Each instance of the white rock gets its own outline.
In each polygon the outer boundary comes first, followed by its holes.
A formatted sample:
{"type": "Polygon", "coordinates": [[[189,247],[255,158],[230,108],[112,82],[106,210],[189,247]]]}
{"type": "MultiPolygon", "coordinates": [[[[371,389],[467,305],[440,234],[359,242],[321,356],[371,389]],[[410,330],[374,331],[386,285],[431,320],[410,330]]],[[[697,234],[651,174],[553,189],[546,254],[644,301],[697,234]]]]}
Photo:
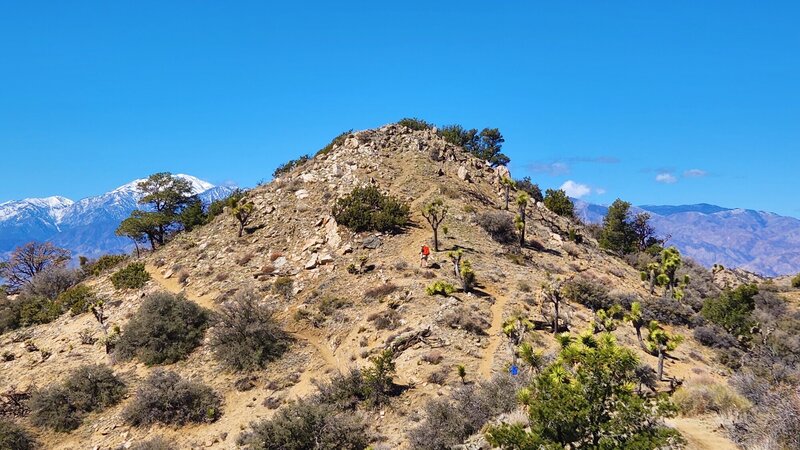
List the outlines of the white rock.
{"type": "Polygon", "coordinates": [[[299,199],[304,199],[308,197],[310,195],[308,191],[304,189],[301,189],[295,192],[295,196],[299,199]]]}
{"type": "Polygon", "coordinates": [[[315,268],[319,263],[319,256],[317,253],[313,253],[310,258],[305,265],[304,268],[308,270],[315,268]]]}
{"type": "Polygon", "coordinates": [[[283,267],[287,262],[287,261],[286,257],[282,256],[273,261],[273,265],[276,269],[279,268],[283,267]]]}
{"type": "Polygon", "coordinates": [[[334,261],[334,258],[329,254],[320,254],[318,260],[319,264],[323,264],[322,265],[330,263],[334,261]]]}
{"type": "Polygon", "coordinates": [[[462,165],[462,166],[459,167],[457,174],[459,178],[463,181],[468,181],[470,177],[466,167],[462,165]]]}

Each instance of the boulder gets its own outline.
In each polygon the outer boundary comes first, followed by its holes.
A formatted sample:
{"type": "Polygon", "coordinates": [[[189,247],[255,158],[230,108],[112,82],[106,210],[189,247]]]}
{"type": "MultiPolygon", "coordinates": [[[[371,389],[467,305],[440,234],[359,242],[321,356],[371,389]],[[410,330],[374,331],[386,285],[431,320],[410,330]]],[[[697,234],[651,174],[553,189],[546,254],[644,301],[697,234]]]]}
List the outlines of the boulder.
{"type": "Polygon", "coordinates": [[[379,247],[382,243],[382,240],[377,236],[371,236],[364,239],[363,244],[362,242],[364,248],[371,249],[375,249],[379,247]]]}
{"type": "Polygon", "coordinates": [[[459,179],[463,181],[469,181],[470,177],[470,175],[466,167],[462,165],[462,166],[459,167],[457,174],[459,179]]]}
{"type": "Polygon", "coordinates": [[[313,253],[310,258],[303,267],[308,270],[316,268],[319,264],[319,256],[317,253],[313,253]]]}

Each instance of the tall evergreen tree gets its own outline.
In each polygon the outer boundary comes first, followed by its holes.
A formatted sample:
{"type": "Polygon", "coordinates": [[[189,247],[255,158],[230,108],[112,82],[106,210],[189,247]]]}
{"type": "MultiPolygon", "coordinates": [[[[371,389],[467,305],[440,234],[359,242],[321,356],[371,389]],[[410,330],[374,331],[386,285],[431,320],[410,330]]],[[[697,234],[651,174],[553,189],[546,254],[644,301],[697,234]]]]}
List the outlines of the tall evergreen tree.
{"type": "Polygon", "coordinates": [[[144,208],[135,210],[129,218],[122,222],[117,231],[117,235],[129,237],[136,242],[144,236],[150,241],[151,247],[155,248],[156,244],[163,245],[168,234],[177,230],[181,222],[181,214],[188,206],[197,201],[197,197],[193,193],[192,184],[186,179],[174,176],[167,172],[160,172],[152,175],[142,182],[138,183],[138,187],[144,196],[138,202],[144,208]]]}
{"type": "Polygon", "coordinates": [[[607,213],[603,220],[603,227],[599,239],[599,245],[603,248],[610,250],[619,254],[626,254],[632,252],[634,248],[634,230],[629,220],[629,216],[631,204],[620,199],[616,199],[608,209],[607,213]]]}

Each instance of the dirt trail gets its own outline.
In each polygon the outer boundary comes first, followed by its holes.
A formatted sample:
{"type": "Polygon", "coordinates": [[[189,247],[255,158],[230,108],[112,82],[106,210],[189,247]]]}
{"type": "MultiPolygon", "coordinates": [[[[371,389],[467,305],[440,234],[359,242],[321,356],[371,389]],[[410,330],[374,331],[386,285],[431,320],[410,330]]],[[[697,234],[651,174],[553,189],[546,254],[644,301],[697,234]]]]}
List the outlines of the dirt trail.
{"type": "Polygon", "coordinates": [[[165,278],[157,267],[148,264],[144,267],[153,280],[163,288],[168,291],[175,294],[184,294],[187,299],[191,300],[208,309],[216,309],[216,305],[214,301],[214,297],[210,294],[202,295],[198,295],[186,289],[175,277],[165,278]]]}
{"type": "MultiPolygon", "coordinates": [[[[216,309],[217,305],[214,301],[214,296],[210,294],[202,295],[204,296],[197,295],[183,286],[174,278],[165,278],[161,273],[159,269],[152,265],[147,264],[145,268],[151,276],[153,280],[166,290],[173,293],[183,293],[189,299],[208,309],[216,309]]],[[[298,339],[308,342],[322,358],[324,365],[337,370],[344,371],[345,367],[335,356],[333,352],[324,340],[308,332],[301,330],[286,330],[289,334],[298,339]]],[[[306,387],[311,388],[311,370],[305,370],[300,381],[296,386],[302,392],[306,387]]]]}
{"type": "Polygon", "coordinates": [[[484,288],[484,291],[490,294],[494,300],[494,302],[490,309],[491,311],[491,325],[488,331],[489,337],[489,343],[483,352],[479,367],[479,373],[485,379],[490,378],[496,353],[500,345],[505,338],[502,331],[503,321],[503,312],[508,301],[506,297],[498,295],[492,290],[484,288]]]}
{"type": "Polygon", "coordinates": [[[723,432],[717,429],[718,424],[714,423],[714,419],[706,419],[697,417],[693,418],[680,418],[670,419],[666,421],[669,426],[673,427],[679,431],[687,441],[687,450],[738,450],[739,448],[731,441],[723,435],[723,432]]]}

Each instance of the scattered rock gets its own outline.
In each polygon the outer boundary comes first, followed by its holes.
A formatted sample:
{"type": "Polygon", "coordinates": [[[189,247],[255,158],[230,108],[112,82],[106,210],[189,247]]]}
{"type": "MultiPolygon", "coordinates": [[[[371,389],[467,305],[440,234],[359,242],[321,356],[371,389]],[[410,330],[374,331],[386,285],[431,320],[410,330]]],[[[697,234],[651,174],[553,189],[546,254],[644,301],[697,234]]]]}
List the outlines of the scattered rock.
{"type": "Polygon", "coordinates": [[[319,265],[319,256],[317,253],[313,253],[310,258],[303,267],[308,270],[313,269],[319,265]]]}
{"type": "Polygon", "coordinates": [[[463,181],[469,181],[470,179],[470,175],[466,167],[462,165],[462,166],[459,167],[457,174],[459,179],[463,181]]]}
{"type": "Polygon", "coordinates": [[[382,240],[377,236],[371,236],[363,240],[363,247],[369,249],[376,249],[382,244],[382,240]]]}
{"type": "Polygon", "coordinates": [[[310,194],[309,194],[308,190],[304,189],[300,189],[295,192],[295,196],[299,199],[303,199],[308,198],[310,194]]]}

